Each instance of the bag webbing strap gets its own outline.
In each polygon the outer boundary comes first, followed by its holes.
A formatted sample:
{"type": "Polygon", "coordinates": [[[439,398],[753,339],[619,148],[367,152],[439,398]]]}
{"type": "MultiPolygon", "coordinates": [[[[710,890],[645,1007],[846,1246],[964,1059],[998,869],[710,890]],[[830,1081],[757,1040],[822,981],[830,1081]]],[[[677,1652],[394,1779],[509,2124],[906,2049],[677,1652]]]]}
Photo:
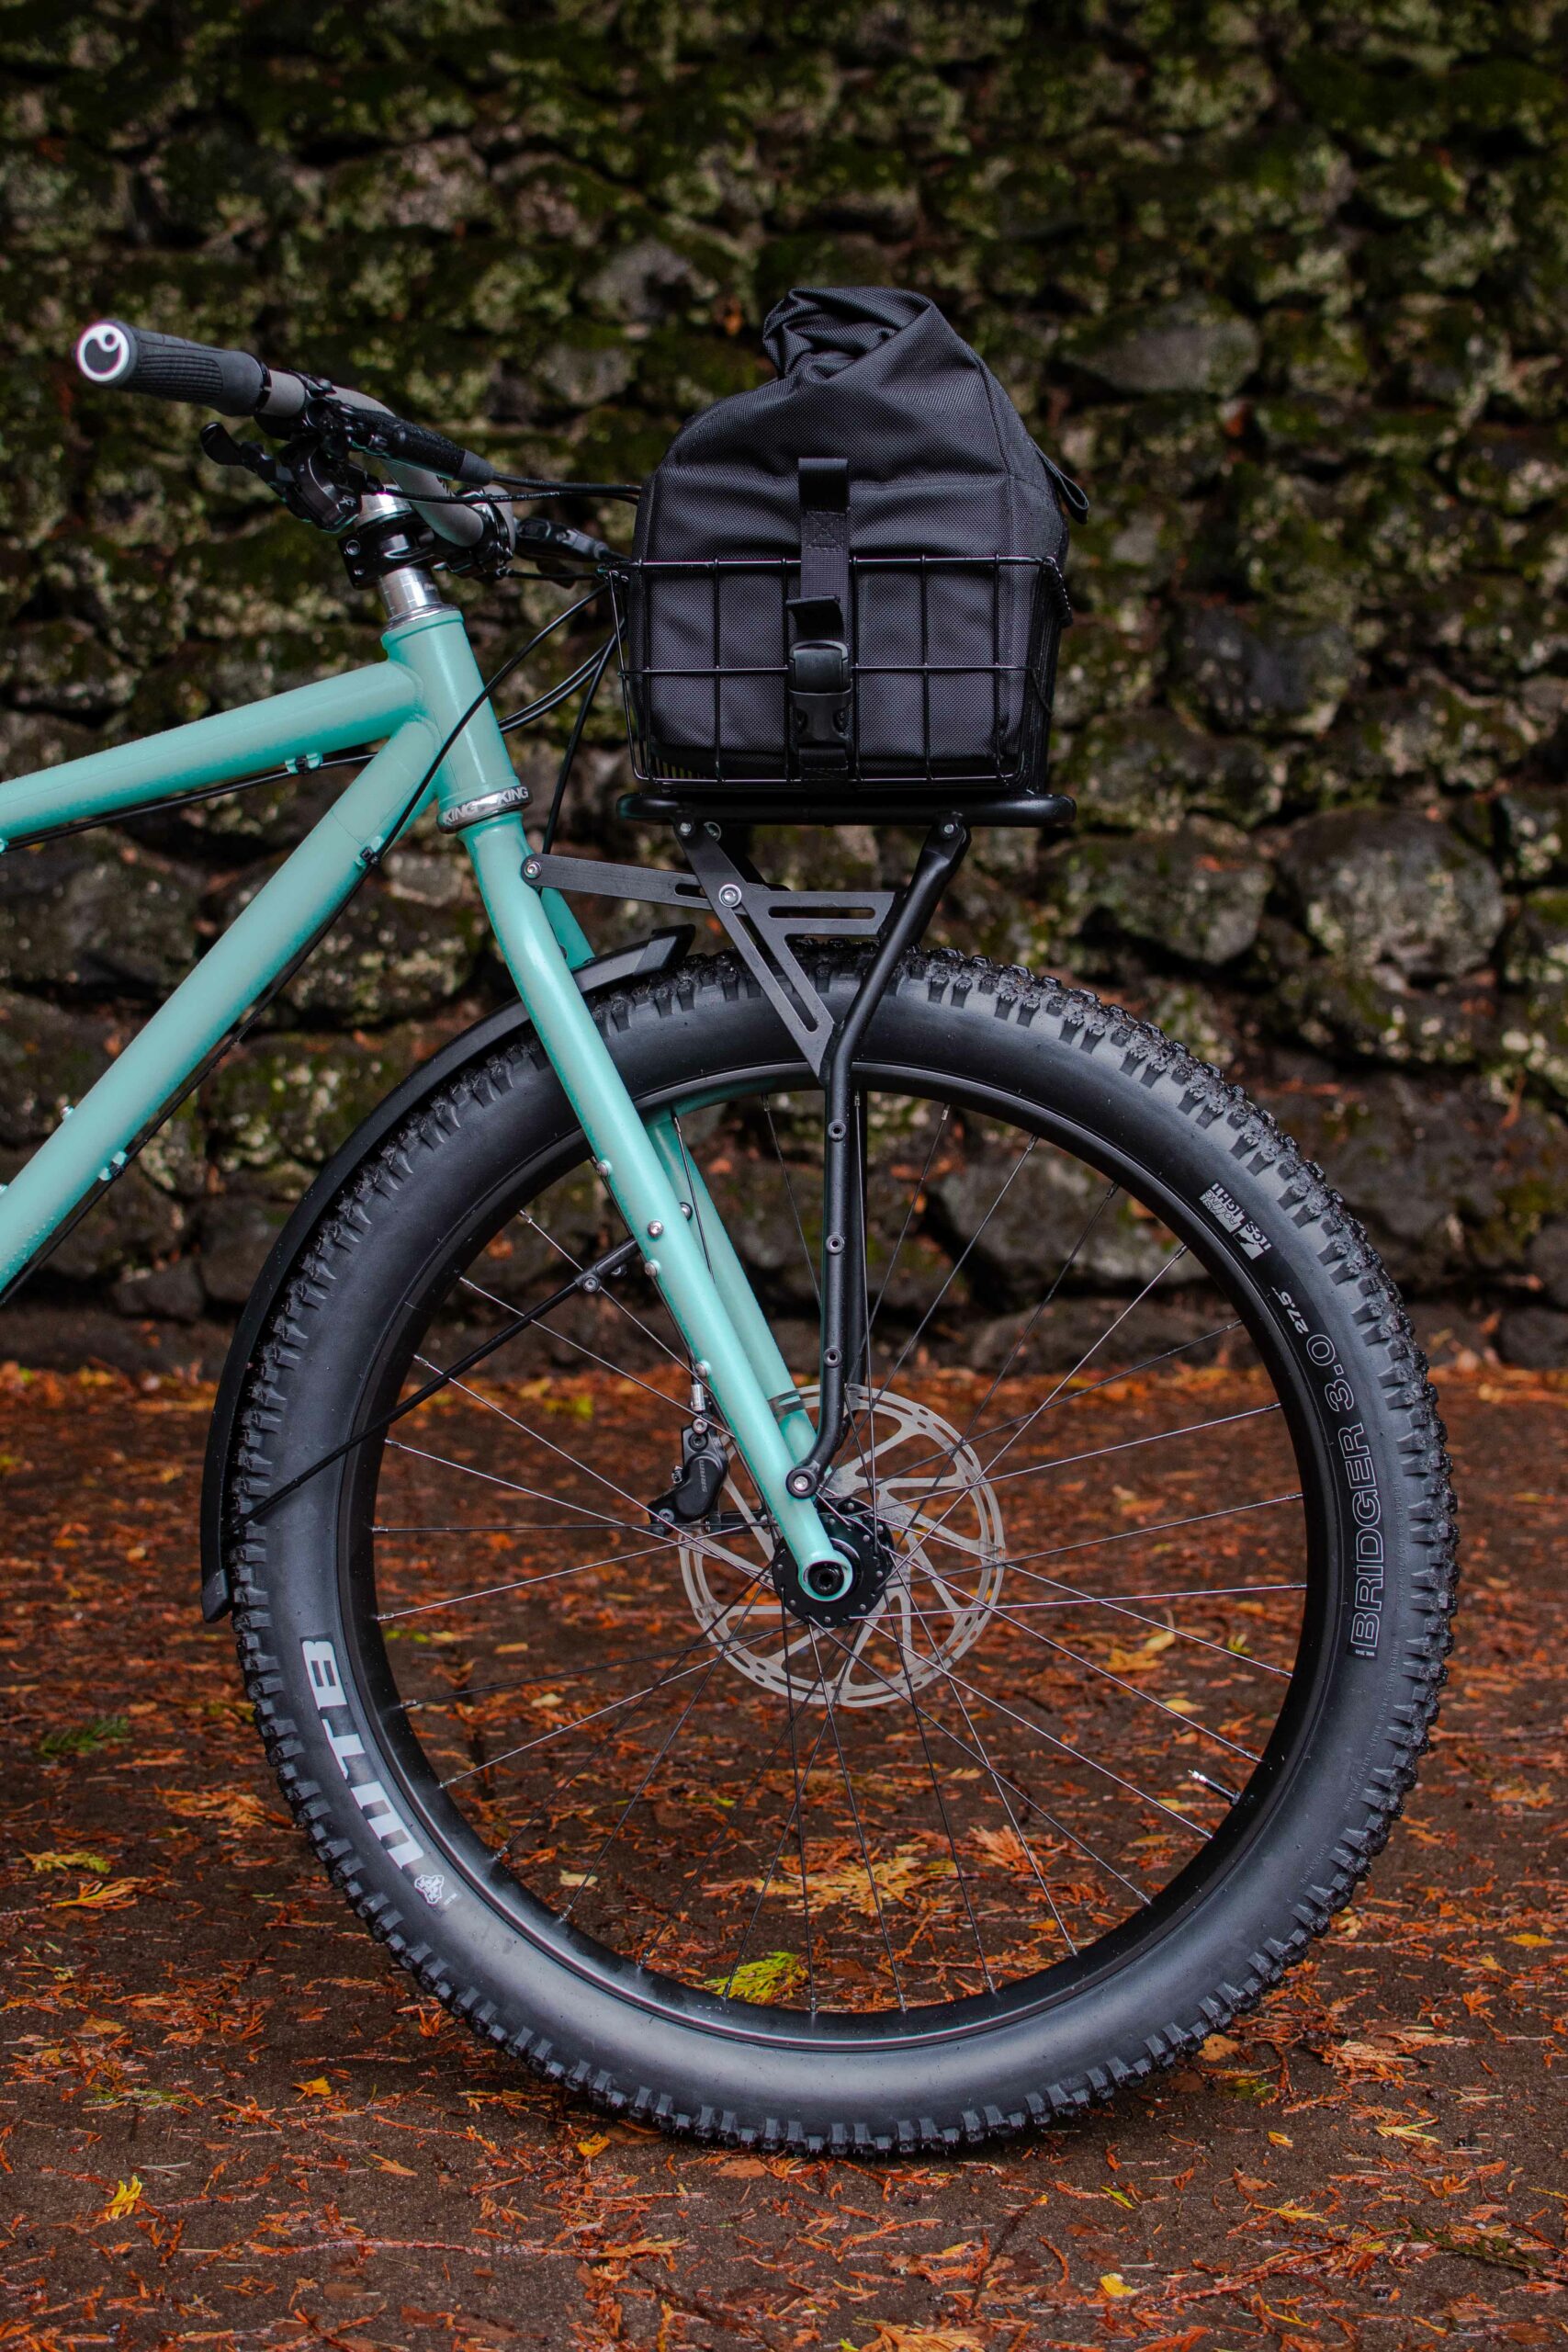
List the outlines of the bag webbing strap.
{"type": "Polygon", "coordinates": [[[852,694],[849,468],[843,458],[806,458],[797,466],[800,516],[799,594],[787,605],[793,628],[788,664],[791,747],[804,774],[842,771],[848,763],[852,694]]]}

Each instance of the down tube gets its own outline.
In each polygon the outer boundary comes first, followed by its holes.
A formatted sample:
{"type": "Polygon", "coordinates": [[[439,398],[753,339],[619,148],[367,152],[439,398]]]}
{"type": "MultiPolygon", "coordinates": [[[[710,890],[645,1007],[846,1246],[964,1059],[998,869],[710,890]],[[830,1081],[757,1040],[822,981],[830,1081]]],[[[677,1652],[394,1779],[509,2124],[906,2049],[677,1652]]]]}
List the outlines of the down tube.
{"type": "Polygon", "coordinates": [[[242,913],[0,1195],[0,1293],[16,1279],[78,1207],[120,1171],[138,1139],[230,1035],[267,986],[341,908],[360,875],[362,851],[392,823],[428,765],[439,740],[429,721],[415,719],[400,729],[242,913]]]}
{"type": "Polygon", "coordinates": [[[784,1483],[795,1461],[711,1274],[694,1227],[682,1214],[678,1195],[561,955],[538,895],[521,875],[527,844],[516,818],[474,826],[467,838],[488,912],[528,1014],[577,1114],[619,1207],[717,1402],[784,1542],[800,1567],[820,1560],[842,1566],[814,1504],[791,1497],[784,1483]]]}

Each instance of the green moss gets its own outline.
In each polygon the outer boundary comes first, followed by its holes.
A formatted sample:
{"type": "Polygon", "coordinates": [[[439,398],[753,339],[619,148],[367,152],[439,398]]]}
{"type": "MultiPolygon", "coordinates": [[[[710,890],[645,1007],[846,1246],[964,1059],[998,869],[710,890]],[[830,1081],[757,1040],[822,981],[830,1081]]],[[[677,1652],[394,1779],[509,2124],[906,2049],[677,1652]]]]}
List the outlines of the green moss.
{"type": "Polygon", "coordinates": [[[1293,615],[1349,624],[1361,587],[1361,566],[1345,544],[1346,514],[1342,503],[1323,488],[1269,468],[1242,464],[1231,472],[1225,508],[1209,549],[1208,572],[1213,583],[1293,615]]]}
{"type": "Polygon", "coordinates": [[[1258,52],[1233,54],[1162,41],[1153,51],[1146,100],[1149,119],[1162,130],[1182,133],[1235,129],[1260,119],[1274,103],[1278,91],[1267,60],[1258,52]]]}
{"type": "Polygon", "coordinates": [[[365,62],[344,74],[322,73],[315,62],[294,55],[235,60],[225,79],[224,97],[263,143],[290,152],[312,153],[366,141],[413,141],[465,127],[473,120],[474,103],[457,83],[439,71],[410,72],[407,63],[365,62]]]}
{"type": "Polygon", "coordinates": [[[854,135],[874,146],[924,158],[942,155],[963,156],[969,151],[964,92],[922,63],[895,62],[854,90],[847,113],[854,135]]]}
{"type": "Polygon", "coordinates": [[[779,187],[775,205],[784,226],[793,228],[810,216],[830,225],[897,238],[911,234],[919,218],[920,196],[903,154],[897,148],[875,147],[835,138],[801,158],[799,173],[779,187]]]}
{"type": "Polygon", "coordinates": [[[1163,662],[1163,644],[1146,629],[1129,636],[1105,622],[1085,621],[1075,627],[1064,639],[1058,664],[1055,709],[1060,725],[1070,728],[1100,712],[1128,708],[1148,697],[1163,662]]]}
{"type": "Polygon", "coordinates": [[[1453,121],[1471,133],[1487,137],[1501,135],[1544,148],[1560,148],[1568,108],[1560,71],[1555,73],[1525,59],[1500,54],[1459,68],[1448,79],[1448,96],[1453,121]]]}
{"type": "Polygon", "coordinates": [[[703,335],[682,329],[656,330],[642,346],[636,368],[639,396],[673,424],[719,400],[748,390],[771,378],[771,371],[750,335],[703,335]]]}
{"type": "Polygon", "coordinates": [[[1285,979],[1269,1007],[1272,1023],[1324,1052],[1403,1067],[1458,1069],[1478,1067],[1497,1052],[1496,1008],[1473,989],[1460,995],[1394,989],[1356,964],[1314,965],[1285,979]]]}
{"type": "Polygon", "coordinates": [[[998,60],[979,99],[978,115],[987,144],[1005,142],[1028,152],[1049,147],[1103,124],[1127,122],[1134,114],[1135,68],[1098,40],[1077,41],[1036,29],[1008,49],[998,60]]]}
{"type": "Polygon", "coordinates": [[[1495,217],[1433,213],[1379,240],[1367,258],[1367,279],[1375,297],[1395,296],[1424,287],[1444,290],[1471,288],[1508,248],[1509,232],[1506,222],[1495,217]]]}
{"type": "Polygon", "coordinates": [[[755,279],[755,308],[762,313],[794,286],[816,284],[873,284],[896,282],[899,271],[895,257],[869,238],[823,229],[770,238],[758,256],[755,279]]]}
{"type": "Polygon", "coordinates": [[[1031,243],[1060,235],[1081,217],[1080,193],[1076,175],[1064,164],[1048,156],[1021,162],[1000,155],[964,163],[935,178],[931,199],[939,216],[954,229],[989,240],[1031,243]]]}
{"type": "Polygon", "coordinates": [[[1386,222],[1403,222],[1423,219],[1434,213],[1451,218],[1464,212],[1468,190],[1467,180],[1444,155],[1428,153],[1404,158],[1361,174],[1357,183],[1358,198],[1386,222]]]}
{"type": "Polygon", "coordinates": [[[135,673],[124,660],[113,654],[85,624],[62,617],[17,628],[0,649],[0,687],[22,710],[37,709],[89,720],[100,718],[130,700],[135,685],[135,673]]]}
{"type": "Polygon", "coordinates": [[[1324,47],[1300,50],[1287,62],[1284,77],[1309,118],[1361,153],[1379,159],[1404,155],[1442,140],[1452,119],[1453,100],[1450,77],[1417,71],[1379,72],[1324,47]]]}
{"type": "Polygon", "coordinates": [[[299,217],[310,198],[282,154],[258,146],[228,123],[209,123],[161,140],[147,175],[162,212],[173,229],[205,242],[219,232],[231,235],[255,235],[299,217]]]}
{"type": "Polygon", "coordinates": [[[209,637],[226,638],[291,629],[337,619],[347,612],[349,593],[341,567],[331,550],[281,513],[249,533],[190,548],[181,561],[178,576],[195,624],[209,637]]]}
{"type": "Polygon", "coordinates": [[[1568,889],[1537,891],[1524,901],[1503,944],[1503,976],[1509,986],[1540,996],[1568,992],[1568,889]]]}
{"type": "Polygon", "coordinates": [[[1560,501],[1568,484],[1568,427],[1526,430],[1496,428],[1473,432],[1451,452],[1449,470],[1455,486],[1463,495],[1516,516],[1560,501]]]}
{"type": "Polygon", "coordinates": [[[1479,413],[1489,397],[1502,389],[1509,378],[1511,356],[1506,339],[1482,306],[1469,302],[1446,302],[1417,297],[1404,300],[1384,326],[1389,354],[1396,368],[1395,382],[1417,401],[1438,403],[1467,423],[1479,413]]]}
{"type": "Polygon", "coordinates": [[[96,241],[121,235],[130,226],[130,188],[126,172],[87,145],[50,141],[0,157],[0,224],[6,239],[38,254],[80,254],[96,241]]]}
{"type": "Polygon", "coordinates": [[[1275,814],[1280,806],[1288,764],[1283,753],[1243,740],[1204,734],[1165,711],[1133,711],[1099,717],[1085,727],[1059,764],[1058,782],[1077,799],[1084,822],[1130,831],[1170,830],[1196,811],[1252,827],[1275,814]]]}
{"type": "Polygon", "coordinates": [[[1458,578],[1479,554],[1483,561],[1495,544],[1485,520],[1447,495],[1427,475],[1393,473],[1371,484],[1348,535],[1351,549],[1364,567],[1370,594],[1377,599],[1404,607],[1414,583],[1428,587],[1458,578]]]}
{"type": "Polygon", "coordinates": [[[204,1093],[217,1167],[225,1174],[248,1170],[276,1193],[296,1192],[412,1065],[416,1042],[408,1033],[394,1033],[373,1043],[286,1034],[247,1046],[220,1067],[204,1093]]]}
{"type": "MultiPolygon", "coordinates": [[[[0,523],[0,761],[13,773],[279,690],[373,653],[373,604],[346,595],[333,550],[280,515],[259,485],[200,462],[192,412],[85,392],[67,360],[73,324],[97,310],[321,368],[446,427],[514,469],[642,473],[685,415],[766,379],[755,330],[791,283],[911,283],[933,294],[1096,501],[1070,560],[1081,623],[1064,641],[1057,717],[1060,774],[1102,829],[1092,910],[1038,881],[1033,837],[1001,833],[978,847],[948,909],[950,938],[1028,962],[1066,943],[1077,966],[1155,1002],[1209,916],[1197,884],[1137,864],[1214,819],[1290,854],[1313,817],[1447,805],[1465,843],[1526,893],[1568,877],[1553,744],[1562,708],[1568,186],[1560,44],[1550,11],[1468,1],[1140,1],[1045,14],[1013,0],[689,7],[674,0],[201,0],[174,22],[144,0],[24,0],[0,13],[0,287],[11,343],[0,405],[8,497],[0,523]]],[[[1530,1091],[1509,1134],[1562,1137],[1561,1008],[1548,951],[1510,933],[1508,1003],[1492,1042],[1418,974],[1387,1003],[1272,912],[1238,964],[1283,1037],[1344,1062],[1403,1066],[1430,1091],[1468,1054],[1505,1101],[1523,1075],[1530,1091]]],[[[470,986],[468,914],[367,897],[373,936],[348,933],[311,1011],[311,1053],[331,1067],[339,1029],[470,986]]],[[[213,875],[282,851],[321,806],[324,785],[218,802],[137,834],[213,875]]],[[[206,1182],[207,1135],[196,1126],[77,1277],[179,1246],[156,1222],[206,1182]]],[[[214,1147],[272,1194],[299,1182],[317,1146],[265,1108],[214,1147]]],[[[606,695],[572,822],[584,847],[627,847],[613,819],[618,714],[606,695]]],[[[496,658],[547,605],[531,586],[450,586],[496,658]]],[[[1512,1262],[1529,1218],[1477,1199],[1461,1209],[1470,1268],[1512,1262]]],[[[868,872],[884,844],[795,837],[788,873],[868,872]]],[[[1447,1231],[1449,1174],[1429,1182],[1432,1232],[1447,1231]]],[[[237,1246],[221,1278],[237,1298],[246,1271],[237,1246]]],[[[1205,1040],[1225,1023],[1191,999],[1205,1040]]]]}
{"type": "Polygon", "coordinates": [[[1256,938],[1269,885],[1269,870],[1240,833],[1210,821],[1194,820],[1167,832],[1118,840],[1084,836],[1048,853],[1043,865],[1043,894],[1073,932],[1097,922],[1134,939],[1147,942],[1181,962],[1216,967],[1244,956],[1256,938]]]}

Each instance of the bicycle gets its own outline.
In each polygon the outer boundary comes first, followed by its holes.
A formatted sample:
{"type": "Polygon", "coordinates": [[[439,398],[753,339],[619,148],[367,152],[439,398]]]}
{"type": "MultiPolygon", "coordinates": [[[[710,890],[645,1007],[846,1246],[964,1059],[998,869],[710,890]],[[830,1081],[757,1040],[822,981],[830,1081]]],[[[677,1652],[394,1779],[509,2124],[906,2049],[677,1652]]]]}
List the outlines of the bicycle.
{"type": "MultiPolygon", "coordinates": [[[[202,1506],[203,1609],[233,1616],[245,1686],[292,1811],[348,1902],[404,1968],[483,2038],[606,2109],[713,2141],[815,2152],[952,2148],[1044,2123],[1154,2076],[1266,1993],[1351,1895],[1410,1788],[1443,1679],[1456,1568],[1453,1508],[1434,1397],[1393,1285],[1323,1177],[1238,1090],[1150,1027],[1081,990],[922,944],[976,823],[1066,824],[1073,808],[1033,778],[988,798],[924,767],[871,805],[925,838],[901,889],[788,893],[760,878],[741,828],[780,797],[643,765],[627,810],[669,824],[685,872],[558,856],[555,823],[590,699],[623,641],[627,561],[581,529],[513,511],[559,496],[330,382],[107,322],[77,345],[87,379],[258,419],[268,443],[205,428],[208,455],[254,470],[384,598],[384,662],[0,786],[4,847],[277,774],[352,763],[344,794],[0,1197],[0,1274],[12,1284],[108,1184],[425,808],[465,849],[519,1001],[446,1046],[388,1100],[322,1173],[279,1238],[240,1323],[215,1408],[202,1506]],[[530,840],[503,731],[484,681],[434,565],[495,576],[529,558],[578,589],[548,630],[608,598],[611,632],[521,716],[581,700],[544,836],[530,840]],[[681,923],[596,957],[566,899],[591,890],[674,908],[681,923]],[[694,922],[713,918],[726,952],[692,956],[694,922]]],[[[817,775],[795,808],[814,822],[861,817],[817,775]]]]}

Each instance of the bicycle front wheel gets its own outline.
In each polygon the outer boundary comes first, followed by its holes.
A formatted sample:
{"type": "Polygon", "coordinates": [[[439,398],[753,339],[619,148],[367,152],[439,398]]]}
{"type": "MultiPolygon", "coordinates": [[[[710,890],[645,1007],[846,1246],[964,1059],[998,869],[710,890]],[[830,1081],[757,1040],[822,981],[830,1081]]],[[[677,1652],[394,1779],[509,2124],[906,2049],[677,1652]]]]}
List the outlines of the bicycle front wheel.
{"type": "MultiPolygon", "coordinates": [[[[482,2034],[607,2107],[713,2139],[807,2149],[949,2146],[1047,2120],[1168,2064],[1264,1992],[1354,1889],[1409,1787],[1441,1679],[1454,1576],[1447,1464],[1422,1363],[1386,1276],[1319,1176],[1247,1100],[1150,1029],[1078,992],[925,954],[900,969],[855,1073],[866,1121],[869,1352],[823,1505],[864,1570],[853,1618],[786,1605],[768,1516],[735,1454],[700,1523],[659,1516],[686,1429],[715,1413],[655,1290],[640,1273],[570,1300],[378,1435],[387,1413],[620,1237],[556,1080],[527,1036],[449,1082],[367,1159],[321,1225],[257,1349],[230,1471],[242,1662],[282,1785],[337,1883],[400,1962],[482,2034]],[[265,1498],[342,1445],[348,1452],[257,1518],[265,1498]]],[[[629,1090],[649,1114],[667,1108],[758,1284],[808,1406],[814,1398],[821,1096],[762,998],[723,958],[594,1007],[629,1090]]],[[[853,971],[824,966],[825,992],[843,1002],[853,971]]]]}

